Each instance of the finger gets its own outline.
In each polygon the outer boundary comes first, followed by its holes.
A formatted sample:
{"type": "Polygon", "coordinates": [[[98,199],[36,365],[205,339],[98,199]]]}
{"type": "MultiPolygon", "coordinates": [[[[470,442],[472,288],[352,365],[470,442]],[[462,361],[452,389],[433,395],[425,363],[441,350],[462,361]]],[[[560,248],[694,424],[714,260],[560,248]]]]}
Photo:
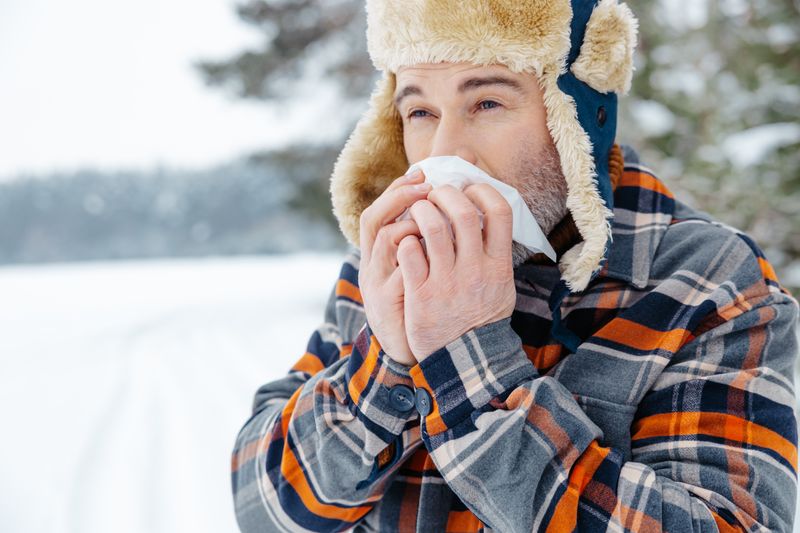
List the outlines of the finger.
{"type": "Polygon", "coordinates": [[[407,295],[412,293],[426,281],[429,275],[429,267],[421,244],[418,238],[412,235],[408,235],[399,242],[397,258],[403,279],[404,293],[407,295]]]}
{"type": "Polygon", "coordinates": [[[424,174],[421,169],[417,169],[412,172],[405,174],[396,178],[385,188],[381,194],[382,195],[406,185],[414,185],[419,183],[424,180],[424,174]]]}
{"type": "Polygon", "coordinates": [[[460,257],[473,258],[483,253],[483,237],[481,231],[481,222],[477,208],[465,194],[451,185],[446,185],[432,190],[426,198],[444,212],[452,225],[455,241],[456,261],[460,257]]]}
{"type": "Polygon", "coordinates": [[[450,232],[448,222],[444,214],[431,202],[427,200],[421,200],[411,205],[410,212],[412,217],[416,222],[424,239],[431,272],[449,273],[454,264],[455,258],[454,244],[450,232]]]}
{"type": "Polygon", "coordinates": [[[399,177],[392,181],[389,186],[384,190],[388,191],[393,190],[403,185],[408,184],[418,183],[424,179],[424,175],[421,169],[417,169],[413,172],[399,177]]]}
{"type": "Polygon", "coordinates": [[[483,243],[486,253],[492,257],[504,257],[511,254],[512,244],[513,216],[511,207],[502,195],[490,185],[483,183],[469,185],[464,189],[464,193],[483,213],[483,243]]]}
{"type": "Polygon", "coordinates": [[[392,222],[416,201],[425,198],[431,187],[428,183],[401,184],[392,189],[387,189],[369,206],[362,213],[360,219],[360,245],[362,253],[370,260],[375,237],[380,227],[392,222]]]}
{"type": "Polygon", "coordinates": [[[372,258],[369,269],[374,269],[376,273],[382,279],[387,279],[398,266],[397,257],[397,252],[400,241],[407,235],[412,235],[421,236],[417,223],[412,219],[408,219],[383,226],[378,232],[372,251],[372,258]]]}

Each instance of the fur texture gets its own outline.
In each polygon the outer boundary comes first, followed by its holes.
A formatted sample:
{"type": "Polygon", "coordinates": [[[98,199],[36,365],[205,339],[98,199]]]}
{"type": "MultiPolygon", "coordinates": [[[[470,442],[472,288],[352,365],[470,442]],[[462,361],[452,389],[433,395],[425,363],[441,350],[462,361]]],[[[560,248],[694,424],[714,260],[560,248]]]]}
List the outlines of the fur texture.
{"type": "Polygon", "coordinates": [[[463,62],[484,65],[499,62],[515,72],[534,72],[541,74],[543,67],[557,60],[570,50],[569,25],[572,15],[569,0],[461,0],[457,2],[438,0],[367,0],[367,39],[370,56],[377,69],[396,73],[399,67],[420,63],[463,62]]]}
{"type": "MultiPolygon", "coordinates": [[[[402,121],[393,104],[397,70],[402,66],[438,62],[469,62],[475,64],[503,64],[513,72],[536,72],[543,91],[548,126],[559,156],[568,191],[567,206],[584,241],[564,253],[559,264],[562,278],[572,292],[585,290],[593,273],[598,270],[611,235],[611,213],[598,192],[591,140],[579,123],[574,100],[559,89],[557,79],[566,69],[566,59],[569,52],[572,11],[569,0],[461,0],[455,9],[453,0],[367,0],[369,54],[374,64],[383,73],[371,95],[369,108],[359,121],[336,161],[330,187],[334,211],[343,233],[350,243],[359,247],[359,223],[361,212],[377,198],[393,180],[404,174],[409,165],[404,149],[402,121]]],[[[595,89],[625,90],[630,84],[632,64],[630,56],[635,39],[636,23],[627,7],[614,0],[601,0],[592,15],[579,58],[582,66],[576,67],[595,89]]]]}
{"type": "Polygon", "coordinates": [[[541,80],[543,88],[548,127],[561,159],[562,169],[568,188],[567,206],[584,241],[563,255],[559,264],[562,278],[572,292],[585,290],[594,271],[599,269],[607,240],[611,238],[611,219],[613,215],[601,198],[594,180],[596,176],[591,142],[588,135],[579,124],[574,99],[559,90],[557,85],[558,71],[554,68],[546,71],[541,80]]]}
{"type": "Polygon", "coordinates": [[[591,15],[579,56],[570,68],[576,77],[598,91],[603,93],[614,92],[625,95],[630,89],[633,70],[633,53],[637,42],[638,24],[632,12],[626,4],[618,4],[616,0],[601,0],[591,15]]]}
{"type": "Polygon", "coordinates": [[[360,247],[359,230],[361,212],[375,200],[394,179],[403,175],[409,167],[403,140],[402,120],[393,103],[396,82],[394,73],[384,72],[383,78],[379,79],[371,96],[368,110],[359,121],[335,163],[330,186],[334,213],[337,218],[342,232],[351,244],[360,247]]]}

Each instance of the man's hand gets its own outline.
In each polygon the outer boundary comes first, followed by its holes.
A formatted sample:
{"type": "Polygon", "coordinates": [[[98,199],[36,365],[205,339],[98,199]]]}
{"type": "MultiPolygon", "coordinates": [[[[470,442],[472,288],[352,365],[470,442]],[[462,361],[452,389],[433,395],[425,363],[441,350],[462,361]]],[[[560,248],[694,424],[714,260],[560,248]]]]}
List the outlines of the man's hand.
{"type": "Polygon", "coordinates": [[[369,206],[362,213],[360,219],[360,244],[361,254],[358,279],[368,324],[383,349],[389,357],[402,364],[412,366],[417,363],[408,345],[404,323],[404,294],[402,277],[397,261],[398,244],[406,236],[421,235],[415,220],[409,219],[398,222],[392,222],[415,202],[425,198],[431,187],[426,182],[421,190],[417,188],[424,176],[421,171],[417,174],[398,178],[369,206]]]}
{"type": "Polygon", "coordinates": [[[417,235],[405,235],[399,243],[397,256],[403,280],[405,295],[405,324],[409,346],[415,358],[420,361],[471,329],[511,316],[515,306],[516,292],[513,275],[512,252],[512,211],[506,200],[491,186],[482,183],[468,186],[463,192],[447,184],[432,190],[426,199],[411,205],[410,212],[425,240],[427,259],[417,235]],[[452,225],[455,241],[451,239],[445,218],[437,207],[444,211],[452,225]],[[484,214],[482,233],[476,205],[484,214]]]}

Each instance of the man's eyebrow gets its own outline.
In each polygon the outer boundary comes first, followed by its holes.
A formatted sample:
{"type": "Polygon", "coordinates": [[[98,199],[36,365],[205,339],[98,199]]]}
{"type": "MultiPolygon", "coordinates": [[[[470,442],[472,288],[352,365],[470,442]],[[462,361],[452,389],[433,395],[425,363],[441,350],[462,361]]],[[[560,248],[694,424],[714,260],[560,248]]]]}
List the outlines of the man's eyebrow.
{"type": "MultiPolygon", "coordinates": [[[[520,83],[514,79],[499,75],[494,76],[469,78],[461,83],[457,92],[462,93],[482,87],[492,85],[496,85],[505,86],[521,94],[526,92],[520,83]]],[[[400,104],[405,97],[416,94],[421,96],[424,94],[421,88],[415,85],[408,85],[398,92],[394,100],[395,105],[398,109],[400,104]]]]}
{"type": "Polygon", "coordinates": [[[399,108],[400,104],[405,97],[416,94],[423,95],[422,89],[417,86],[413,85],[408,85],[401,90],[394,98],[395,107],[399,108]]]}
{"type": "Polygon", "coordinates": [[[461,93],[474,89],[489,85],[497,85],[506,86],[520,93],[524,93],[525,92],[521,84],[514,79],[499,75],[480,78],[471,78],[464,81],[459,87],[458,92],[461,93]]]}

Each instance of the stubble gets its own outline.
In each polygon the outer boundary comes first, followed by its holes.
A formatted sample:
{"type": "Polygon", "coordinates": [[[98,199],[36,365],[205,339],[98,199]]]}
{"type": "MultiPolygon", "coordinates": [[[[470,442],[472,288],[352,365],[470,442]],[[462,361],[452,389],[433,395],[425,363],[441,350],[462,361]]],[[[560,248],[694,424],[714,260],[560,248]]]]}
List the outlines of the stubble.
{"type": "MultiPolygon", "coordinates": [[[[552,143],[537,147],[529,145],[515,157],[511,175],[503,181],[516,188],[521,197],[529,208],[545,235],[549,234],[552,230],[567,214],[566,200],[568,191],[557,150],[552,143]]],[[[514,268],[523,263],[535,254],[521,243],[512,242],[512,259],[514,268]]]]}

